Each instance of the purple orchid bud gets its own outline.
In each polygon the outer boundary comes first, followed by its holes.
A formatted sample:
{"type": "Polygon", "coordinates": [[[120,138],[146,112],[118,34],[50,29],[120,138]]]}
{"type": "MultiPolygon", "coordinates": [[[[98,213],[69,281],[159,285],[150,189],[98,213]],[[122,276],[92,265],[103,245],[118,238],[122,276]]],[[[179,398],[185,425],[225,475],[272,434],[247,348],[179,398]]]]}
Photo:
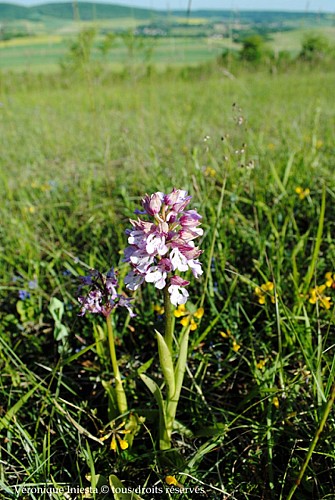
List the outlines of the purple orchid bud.
{"type": "Polygon", "coordinates": [[[178,275],[175,275],[171,277],[170,281],[171,285],[174,285],[183,287],[189,285],[190,282],[186,280],[185,280],[178,275]]]}
{"type": "Polygon", "coordinates": [[[160,212],[164,195],[164,194],[160,192],[157,192],[149,196],[147,193],[145,196],[142,200],[142,205],[145,210],[149,215],[154,216],[160,212]]]}
{"type": "Polygon", "coordinates": [[[172,206],[178,203],[184,202],[186,198],[190,198],[191,200],[191,197],[187,197],[187,191],[173,188],[172,192],[164,196],[164,204],[169,205],[167,206],[172,206]]]}

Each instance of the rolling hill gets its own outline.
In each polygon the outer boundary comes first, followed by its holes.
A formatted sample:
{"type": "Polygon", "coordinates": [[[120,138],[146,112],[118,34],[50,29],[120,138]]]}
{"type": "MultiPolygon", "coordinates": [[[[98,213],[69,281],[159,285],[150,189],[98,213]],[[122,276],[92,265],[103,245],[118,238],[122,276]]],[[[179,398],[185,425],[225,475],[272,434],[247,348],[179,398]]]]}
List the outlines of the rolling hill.
{"type": "Polygon", "coordinates": [[[24,19],[36,21],[40,18],[50,17],[67,20],[72,20],[77,17],[84,21],[100,19],[113,19],[131,17],[137,19],[149,19],[154,12],[149,9],[134,8],[108,4],[88,2],[81,2],[75,3],[70,2],[68,3],[50,3],[27,7],[12,4],[0,3],[0,20],[15,21],[15,20],[24,19]]]}
{"type": "Polygon", "coordinates": [[[152,19],[153,17],[180,16],[187,16],[200,18],[204,18],[210,20],[222,20],[231,19],[232,15],[243,23],[260,24],[303,22],[320,24],[320,22],[330,21],[334,22],[334,14],[306,12],[253,11],[211,10],[196,10],[186,13],[186,11],[178,10],[171,11],[129,7],[118,5],[102,3],[86,2],[65,2],[61,3],[47,3],[39,5],[27,7],[9,3],[0,3],[0,21],[12,21],[24,19],[34,21],[47,17],[68,20],[78,19],[85,21],[125,18],[131,18],[139,20],[144,19],[152,19]]]}

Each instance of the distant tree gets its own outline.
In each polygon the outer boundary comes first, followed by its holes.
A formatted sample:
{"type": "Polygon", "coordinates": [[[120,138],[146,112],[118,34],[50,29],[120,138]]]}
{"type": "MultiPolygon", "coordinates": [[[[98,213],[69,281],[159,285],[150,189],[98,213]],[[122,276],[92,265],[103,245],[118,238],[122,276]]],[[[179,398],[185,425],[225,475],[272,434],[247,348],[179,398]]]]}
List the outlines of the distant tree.
{"type": "Polygon", "coordinates": [[[243,45],[240,51],[240,55],[241,59],[251,62],[260,62],[266,52],[264,45],[264,41],[263,37],[257,34],[246,37],[243,41],[243,45]]]}
{"type": "Polygon", "coordinates": [[[78,33],[77,37],[71,44],[68,52],[65,57],[65,60],[61,64],[63,71],[67,69],[73,71],[73,70],[84,69],[88,66],[91,61],[94,42],[97,33],[95,29],[89,28],[85,29],[78,33]]]}
{"type": "Polygon", "coordinates": [[[303,38],[302,44],[302,48],[299,57],[304,60],[309,61],[315,61],[323,59],[330,53],[330,46],[328,41],[323,35],[310,33],[303,38]]]}
{"type": "Polygon", "coordinates": [[[112,32],[108,32],[110,33],[107,33],[98,47],[103,57],[106,57],[111,49],[114,47],[116,40],[116,35],[112,32]]]}
{"type": "Polygon", "coordinates": [[[148,67],[151,63],[152,55],[156,42],[154,38],[145,37],[138,35],[132,30],[129,30],[121,35],[120,35],[123,42],[127,50],[128,57],[127,66],[127,71],[133,70],[136,60],[138,60],[141,55],[145,63],[148,67]]]}
{"type": "Polygon", "coordinates": [[[70,48],[70,53],[72,57],[74,63],[75,63],[79,66],[87,64],[90,61],[93,47],[94,40],[96,36],[96,30],[92,28],[88,28],[83,30],[79,33],[77,38],[72,44],[70,48]]]}

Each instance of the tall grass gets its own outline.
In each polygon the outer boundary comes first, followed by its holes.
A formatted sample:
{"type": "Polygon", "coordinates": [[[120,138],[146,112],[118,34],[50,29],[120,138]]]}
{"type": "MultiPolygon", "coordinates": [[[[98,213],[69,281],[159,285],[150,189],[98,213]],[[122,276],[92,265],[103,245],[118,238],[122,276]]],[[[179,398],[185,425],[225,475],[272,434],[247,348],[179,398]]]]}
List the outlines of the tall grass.
{"type": "MultiPolygon", "coordinates": [[[[323,417],[334,379],[334,288],[332,283],[311,302],[311,290],[325,283],[327,271],[334,275],[334,193],[333,164],[334,107],[332,100],[334,73],[318,72],[275,75],[259,72],[228,79],[222,73],[186,78],[111,79],[102,83],[86,74],[80,82],[53,87],[35,84],[28,89],[12,86],[1,95],[1,241],[0,408],[0,486],[3,498],[20,498],[19,487],[69,484],[75,486],[101,485],[113,474],[128,487],[165,485],[164,476],[173,475],[185,487],[202,486],[209,498],[221,498],[227,493],[233,498],[286,498],[300,470],[323,417]],[[191,302],[204,305],[205,315],[199,328],[192,334],[188,366],[179,407],[179,425],[173,435],[174,447],[180,451],[178,460],[157,461],[154,402],[138,376],[142,369],[157,378],[157,361],[152,354],[155,344],[154,329],[162,329],[162,320],[153,307],[163,301],[150,287],[136,296],[137,318],[130,320],[121,313],[116,319],[121,364],[129,405],[147,419],[130,452],[115,454],[99,442],[99,433],[107,423],[107,402],[100,383],[111,375],[98,363],[92,322],[78,317],[77,278],[88,267],[119,266],[121,277],[126,271],[122,258],[127,222],[145,192],[166,191],[175,186],[191,191],[195,207],[204,215],[203,262],[206,275],[201,283],[192,284],[191,302]],[[67,344],[55,340],[55,323],[48,306],[55,296],[65,305],[62,318],[67,344]],[[263,305],[254,289],[270,281],[274,288],[265,292],[263,305]],[[296,187],[311,191],[299,197],[296,187]]],[[[334,491],[334,415],[330,411],[319,441],[310,456],[295,498],[330,498],[334,491]]],[[[179,493],[166,493],[164,498],[181,498],[179,493]]],[[[31,494],[29,498],[48,498],[47,494],[31,494]]],[[[182,498],[196,498],[185,490],[182,498]]]]}

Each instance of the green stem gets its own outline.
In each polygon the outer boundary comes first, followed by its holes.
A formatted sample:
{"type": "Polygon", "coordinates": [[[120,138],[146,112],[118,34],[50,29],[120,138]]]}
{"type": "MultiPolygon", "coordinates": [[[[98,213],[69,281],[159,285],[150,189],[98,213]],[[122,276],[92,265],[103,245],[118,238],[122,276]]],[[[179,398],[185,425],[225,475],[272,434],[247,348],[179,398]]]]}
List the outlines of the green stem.
{"type": "Polygon", "coordinates": [[[110,313],[106,318],[110,354],[115,381],[115,388],[117,405],[120,415],[126,413],[128,409],[126,396],[123,387],[119,369],[117,360],[116,356],[114,336],[111,318],[110,313]]]}
{"type": "MultiPolygon", "coordinates": [[[[175,390],[174,394],[171,398],[167,398],[166,403],[166,431],[165,435],[168,439],[168,444],[170,441],[176,414],[184,377],[185,372],[188,352],[188,346],[190,327],[187,327],[180,341],[179,350],[179,354],[177,363],[175,369],[175,390]]],[[[161,439],[161,447],[162,445],[162,437],[161,439]]]]}
{"type": "Polygon", "coordinates": [[[301,468],[297,479],[291,489],[288,495],[287,500],[291,500],[296,490],[300,484],[313,453],[322,432],[326,422],[335,400],[335,384],[333,384],[331,394],[329,399],[327,403],[318,428],[311,443],[309,448],[304,462],[301,468]]]}
{"type": "MultiPolygon", "coordinates": [[[[323,346],[323,342],[321,326],[319,318],[318,317],[317,328],[317,358],[316,377],[318,385],[317,386],[317,396],[318,406],[320,407],[322,404],[324,399],[322,394],[323,390],[322,375],[322,362],[323,346]]],[[[319,313],[318,309],[317,307],[317,312],[319,313]]]]}
{"type": "Polygon", "coordinates": [[[170,297],[169,291],[168,290],[168,286],[170,285],[166,285],[164,289],[164,302],[165,324],[165,329],[164,336],[166,344],[172,356],[173,335],[172,312],[170,297]]]}
{"type": "Polygon", "coordinates": [[[213,234],[209,253],[207,261],[208,262],[205,277],[203,288],[203,293],[200,302],[199,307],[203,307],[208,284],[210,278],[211,272],[212,259],[214,254],[215,246],[219,225],[222,219],[222,208],[225,191],[226,181],[226,177],[224,177],[222,184],[219,202],[217,208],[216,218],[213,229],[213,234]]]}
{"type": "Polygon", "coordinates": [[[312,280],[316,267],[317,261],[319,254],[320,248],[322,241],[322,236],[325,216],[326,202],[326,190],[325,185],[323,185],[321,205],[319,217],[319,221],[315,243],[314,250],[312,255],[312,259],[310,264],[306,275],[302,293],[306,294],[312,280]]]}
{"type": "Polygon", "coordinates": [[[162,421],[161,420],[160,424],[159,447],[161,451],[171,449],[171,438],[172,428],[170,429],[167,428],[167,425],[164,425],[162,421]]]}

